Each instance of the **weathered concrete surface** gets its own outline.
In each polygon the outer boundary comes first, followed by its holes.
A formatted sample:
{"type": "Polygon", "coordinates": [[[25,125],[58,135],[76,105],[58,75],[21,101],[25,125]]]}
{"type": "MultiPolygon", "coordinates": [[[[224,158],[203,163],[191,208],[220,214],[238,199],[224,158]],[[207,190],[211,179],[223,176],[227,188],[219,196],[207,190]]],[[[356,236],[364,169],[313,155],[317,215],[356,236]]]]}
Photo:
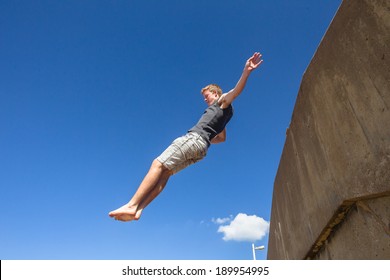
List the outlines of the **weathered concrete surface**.
{"type": "Polygon", "coordinates": [[[390,65],[390,0],[345,0],[341,5],[303,77],[274,184],[269,243],[268,248],[268,259],[390,259],[390,65]]]}
{"type": "Polygon", "coordinates": [[[390,259],[390,232],[389,227],[390,209],[390,197],[381,197],[374,199],[365,201],[361,201],[353,207],[344,221],[340,225],[336,232],[325,243],[324,247],[312,258],[317,259],[390,259]]]}

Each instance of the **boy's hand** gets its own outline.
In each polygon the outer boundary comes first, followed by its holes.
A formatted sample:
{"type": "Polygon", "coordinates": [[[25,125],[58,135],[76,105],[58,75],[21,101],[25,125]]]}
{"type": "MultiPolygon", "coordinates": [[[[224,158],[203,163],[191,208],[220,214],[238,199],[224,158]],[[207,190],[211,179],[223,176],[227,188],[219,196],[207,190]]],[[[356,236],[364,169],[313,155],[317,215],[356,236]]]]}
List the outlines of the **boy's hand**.
{"type": "Polygon", "coordinates": [[[221,106],[222,109],[226,108],[240,95],[244,88],[246,84],[247,80],[250,75],[251,71],[252,71],[260,66],[259,65],[263,62],[262,57],[262,56],[259,52],[255,52],[252,57],[251,57],[246,61],[244,69],[242,74],[239,80],[234,88],[228,92],[224,94],[219,98],[218,102],[221,106]]]}
{"type": "Polygon", "coordinates": [[[254,55],[247,60],[244,69],[244,71],[246,71],[250,72],[258,67],[263,61],[264,60],[261,60],[262,55],[260,53],[256,52],[254,55]]]}

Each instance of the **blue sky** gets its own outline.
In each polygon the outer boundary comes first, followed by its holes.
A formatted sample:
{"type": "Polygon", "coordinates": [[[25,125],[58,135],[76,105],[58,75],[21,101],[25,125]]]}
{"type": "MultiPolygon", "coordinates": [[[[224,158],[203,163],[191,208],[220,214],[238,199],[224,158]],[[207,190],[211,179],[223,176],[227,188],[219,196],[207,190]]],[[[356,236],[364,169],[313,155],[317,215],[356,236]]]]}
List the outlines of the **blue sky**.
{"type": "MultiPolygon", "coordinates": [[[[49,1],[3,0],[0,6],[0,259],[252,259],[251,243],[267,246],[268,238],[267,224],[270,220],[273,184],[302,76],[342,0],[316,1],[309,0],[291,1],[217,1],[213,0],[179,1],[87,0],[49,1]],[[233,88],[241,74],[245,62],[256,50],[263,54],[264,63],[251,76],[244,92],[234,103],[235,115],[227,127],[227,142],[212,146],[206,158],[171,178],[165,190],[144,212],[140,221],[128,223],[116,222],[108,217],[108,212],[126,203],[134,192],[154,159],[177,137],[195,124],[205,108],[199,89],[210,83],[217,83],[226,91],[233,88]]],[[[257,252],[257,259],[266,259],[265,250],[257,252]]]]}

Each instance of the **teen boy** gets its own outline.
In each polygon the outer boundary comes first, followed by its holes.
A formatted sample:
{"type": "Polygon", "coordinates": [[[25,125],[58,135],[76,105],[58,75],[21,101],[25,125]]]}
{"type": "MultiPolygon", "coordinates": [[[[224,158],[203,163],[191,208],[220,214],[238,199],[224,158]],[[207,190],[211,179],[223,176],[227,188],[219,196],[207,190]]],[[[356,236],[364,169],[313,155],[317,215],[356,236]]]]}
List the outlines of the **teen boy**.
{"type": "Polygon", "coordinates": [[[150,169],[135,193],[129,202],[121,207],[109,213],[109,216],[121,221],[125,221],[138,220],[146,206],[164,189],[171,175],[176,173],[188,166],[204,158],[210,145],[226,141],[226,129],[225,127],[233,115],[232,102],[238,97],[245,87],[248,78],[253,70],[259,67],[262,62],[260,53],[256,52],[246,62],[241,76],[235,87],[227,93],[222,94],[221,88],[215,84],[211,84],[203,88],[201,92],[208,107],[196,125],[189,130],[185,135],[178,138],[158,157],[152,163],[150,169]]]}

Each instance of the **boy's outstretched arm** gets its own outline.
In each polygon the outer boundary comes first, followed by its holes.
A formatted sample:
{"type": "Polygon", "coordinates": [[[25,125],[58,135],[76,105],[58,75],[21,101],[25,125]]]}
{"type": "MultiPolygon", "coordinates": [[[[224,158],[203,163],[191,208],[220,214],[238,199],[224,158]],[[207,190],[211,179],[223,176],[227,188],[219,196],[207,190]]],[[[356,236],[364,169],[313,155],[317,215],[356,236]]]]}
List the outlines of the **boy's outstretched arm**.
{"type": "Polygon", "coordinates": [[[256,52],[246,61],[242,74],[239,80],[234,88],[228,92],[222,95],[220,99],[219,100],[219,104],[221,104],[221,108],[225,108],[229,106],[234,100],[234,99],[238,97],[243,90],[246,84],[248,78],[251,73],[254,69],[258,68],[263,61],[262,58],[261,60],[262,56],[260,53],[256,52]]]}

